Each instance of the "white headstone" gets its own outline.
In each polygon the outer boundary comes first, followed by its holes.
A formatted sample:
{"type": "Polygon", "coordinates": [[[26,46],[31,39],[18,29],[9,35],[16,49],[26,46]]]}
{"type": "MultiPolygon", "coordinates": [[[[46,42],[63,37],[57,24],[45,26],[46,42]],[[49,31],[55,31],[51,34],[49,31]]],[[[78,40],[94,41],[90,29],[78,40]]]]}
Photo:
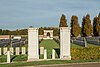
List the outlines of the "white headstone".
{"type": "Polygon", "coordinates": [[[44,54],[44,47],[40,47],[40,54],[44,54]]]}
{"type": "Polygon", "coordinates": [[[70,28],[68,27],[60,27],[60,59],[69,60],[71,60],[70,51],[70,28]]]}
{"type": "Polygon", "coordinates": [[[6,55],[7,55],[7,47],[4,47],[3,50],[3,54],[6,55]]]}
{"type": "Polygon", "coordinates": [[[0,55],[2,55],[1,48],[0,49],[0,55]]]}
{"type": "Polygon", "coordinates": [[[38,41],[38,28],[29,28],[28,31],[28,60],[26,61],[33,61],[39,59],[39,54],[38,41]]]}
{"type": "Polygon", "coordinates": [[[14,54],[14,48],[10,47],[11,56],[12,55],[14,54]]]}
{"type": "Polygon", "coordinates": [[[19,55],[20,53],[20,48],[18,47],[16,47],[16,55],[19,55]]]}
{"type": "Polygon", "coordinates": [[[26,54],[26,48],[24,47],[22,47],[22,55],[26,54]]]}
{"type": "Polygon", "coordinates": [[[45,48],[44,53],[44,59],[47,59],[47,50],[45,48]]]}
{"type": "Polygon", "coordinates": [[[52,49],[52,59],[55,59],[55,51],[56,50],[52,49]]]}
{"type": "Polygon", "coordinates": [[[10,51],[7,51],[7,63],[10,63],[10,51]]]}

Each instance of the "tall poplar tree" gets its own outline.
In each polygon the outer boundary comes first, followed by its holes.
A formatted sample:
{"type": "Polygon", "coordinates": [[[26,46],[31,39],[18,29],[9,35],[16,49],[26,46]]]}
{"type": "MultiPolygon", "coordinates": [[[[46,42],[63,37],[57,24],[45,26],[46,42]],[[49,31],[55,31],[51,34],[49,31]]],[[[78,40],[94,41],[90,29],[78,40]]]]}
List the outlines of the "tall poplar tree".
{"type": "Polygon", "coordinates": [[[71,19],[71,33],[72,37],[76,37],[79,36],[79,35],[81,31],[80,25],[79,25],[78,21],[78,17],[76,16],[72,16],[71,19]]]}
{"type": "Polygon", "coordinates": [[[93,24],[93,32],[95,36],[100,36],[100,12],[98,16],[99,17],[94,17],[93,24]]]}
{"type": "Polygon", "coordinates": [[[68,27],[66,17],[63,13],[62,15],[60,21],[59,27],[68,27]]]}
{"type": "Polygon", "coordinates": [[[82,32],[83,36],[91,36],[93,33],[93,28],[91,22],[89,13],[88,15],[87,13],[86,17],[83,17],[82,26],[82,32]]]}

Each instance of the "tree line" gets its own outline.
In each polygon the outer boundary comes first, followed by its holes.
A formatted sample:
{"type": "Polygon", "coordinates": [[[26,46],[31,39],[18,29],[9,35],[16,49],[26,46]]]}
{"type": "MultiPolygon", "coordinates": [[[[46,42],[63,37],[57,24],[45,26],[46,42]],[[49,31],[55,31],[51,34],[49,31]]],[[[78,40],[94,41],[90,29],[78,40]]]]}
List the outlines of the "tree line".
{"type": "Polygon", "coordinates": [[[10,31],[12,30],[4,30],[0,29],[0,35],[27,35],[28,33],[27,29],[23,29],[19,30],[18,29],[16,30],[10,31]]]}
{"type": "MultiPolygon", "coordinates": [[[[16,30],[10,31],[12,30],[4,30],[0,29],[0,35],[28,35],[28,30],[27,29],[23,29],[19,30],[18,29],[16,30]]],[[[39,35],[43,35],[44,34],[44,30],[53,30],[54,31],[53,34],[55,36],[59,36],[59,28],[55,27],[40,27],[39,30],[39,35]]]]}
{"type": "MultiPolygon", "coordinates": [[[[71,29],[71,36],[74,37],[78,37],[79,35],[84,37],[93,36],[100,36],[100,14],[99,12],[98,16],[94,17],[93,21],[93,25],[91,22],[90,15],[88,14],[85,16],[83,16],[82,21],[82,26],[81,28],[78,21],[78,17],[74,15],[71,17],[71,21],[70,25],[71,29]]],[[[60,27],[68,27],[66,17],[63,13],[60,20],[59,28],[60,27]]]]}

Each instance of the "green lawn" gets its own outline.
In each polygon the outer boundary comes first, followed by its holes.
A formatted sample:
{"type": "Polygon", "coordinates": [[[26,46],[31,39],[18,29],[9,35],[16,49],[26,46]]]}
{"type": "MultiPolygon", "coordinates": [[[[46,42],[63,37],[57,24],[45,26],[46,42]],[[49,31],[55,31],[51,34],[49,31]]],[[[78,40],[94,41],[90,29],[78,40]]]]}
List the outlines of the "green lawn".
{"type": "MultiPolygon", "coordinates": [[[[88,62],[100,62],[100,60],[99,55],[100,57],[99,53],[97,53],[98,59],[86,60],[68,60],[70,61],[66,60],[58,60],[44,61],[38,61],[30,62],[26,62],[27,60],[27,55],[18,55],[20,56],[15,55],[11,56],[11,60],[12,62],[16,62],[18,63],[4,64],[0,64],[0,67],[10,67],[25,66],[29,66],[40,65],[55,64],[62,64],[73,63],[88,62]],[[23,61],[25,62],[22,62],[23,61]]],[[[45,47],[43,48],[47,49],[48,59],[51,59],[52,51],[52,49],[55,49],[56,51],[56,58],[60,57],[59,56],[58,54],[60,51],[59,50],[60,46],[59,45],[56,41],[52,40],[44,40],[40,43],[39,47],[45,47]]],[[[76,57],[76,53],[75,52],[76,49],[81,50],[79,49],[83,49],[83,51],[85,47],[84,47],[74,44],[71,43],[71,49],[73,49],[74,53],[75,53],[74,55],[72,55],[73,58],[74,56],[75,55],[76,57]],[[74,50],[73,48],[75,48],[75,50],[74,50]]],[[[6,62],[6,56],[5,55],[1,55],[0,58],[0,62],[6,62]]],[[[92,44],[88,44],[87,48],[98,47],[98,46],[92,44]]],[[[40,58],[43,59],[43,55],[40,55],[40,58]]],[[[95,54],[96,49],[93,50],[95,50],[94,53],[95,54]]],[[[26,45],[25,45],[26,47],[28,46],[26,45]]],[[[77,50],[76,52],[78,53],[77,50]]],[[[87,53],[89,53],[88,51],[87,53]]],[[[79,55],[80,57],[80,54],[79,55]]]]}
{"type": "MultiPolygon", "coordinates": [[[[12,62],[21,61],[27,61],[27,55],[13,55],[12,54],[11,59],[12,62]]],[[[7,56],[5,55],[1,55],[0,58],[0,62],[6,62],[7,60],[7,56]]]]}
{"type": "MultiPolygon", "coordinates": [[[[43,47],[46,49],[54,49],[52,48],[56,49],[59,49],[60,47],[60,45],[56,42],[53,40],[48,40],[50,39],[46,40],[43,40],[40,44],[40,45],[38,46],[43,47]]],[[[71,43],[71,48],[82,48],[84,47],[79,45],[73,44],[71,43]]],[[[88,44],[87,43],[87,47],[98,47],[98,45],[88,44]]]]}
{"type": "MultiPolygon", "coordinates": [[[[56,41],[52,40],[44,40],[40,43],[40,47],[45,47],[43,48],[47,49],[47,55],[48,59],[51,59],[52,57],[52,49],[55,49],[56,53],[56,58],[59,58],[60,51],[60,47],[58,43],[56,41]]],[[[84,47],[79,45],[73,44],[71,42],[71,48],[82,48],[82,49],[86,47],[84,47]]],[[[86,48],[99,47],[97,45],[89,44],[88,44],[86,48]]],[[[43,59],[43,55],[40,55],[40,59],[43,59]]]]}
{"type": "Polygon", "coordinates": [[[38,46],[43,47],[46,49],[54,49],[52,48],[56,49],[54,48],[59,48],[59,44],[53,40],[48,40],[50,39],[46,40],[43,40],[40,44],[40,45],[38,46]]]}
{"type": "MultiPolygon", "coordinates": [[[[60,48],[59,44],[53,40],[47,39],[49,40],[43,40],[40,44],[39,46],[41,47],[45,47],[43,48],[47,49],[47,55],[48,59],[49,59],[53,58],[51,57],[52,53],[52,49],[55,49],[56,51],[56,58],[58,58],[58,56],[57,52],[59,52],[59,48],[60,48]]],[[[40,55],[41,60],[43,57],[43,55],[40,55]]]]}
{"type": "Polygon", "coordinates": [[[43,65],[56,64],[66,64],[73,63],[77,63],[90,62],[100,62],[100,59],[97,59],[93,60],[52,60],[44,61],[40,61],[26,62],[18,62],[7,64],[0,64],[0,67],[15,67],[28,66],[32,66],[43,65]]]}

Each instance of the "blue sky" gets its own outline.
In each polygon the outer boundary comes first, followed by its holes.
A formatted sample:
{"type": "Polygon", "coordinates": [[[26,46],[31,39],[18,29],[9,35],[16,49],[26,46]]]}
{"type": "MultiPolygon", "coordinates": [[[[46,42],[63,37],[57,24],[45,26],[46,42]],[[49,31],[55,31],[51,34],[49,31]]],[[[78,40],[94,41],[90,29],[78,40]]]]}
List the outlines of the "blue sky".
{"type": "Polygon", "coordinates": [[[67,23],[70,24],[70,19],[72,15],[77,15],[79,18],[78,17],[80,25],[82,21],[82,17],[86,15],[87,13],[90,14],[91,18],[92,21],[93,19],[93,17],[98,15],[98,14],[100,11],[100,0],[0,0],[0,28],[3,29],[12,29],[10,30],[17,29],[28,28],[30,26],[36,27],[53,26],[59,26],[59,23],[61,15],[64,14],[66,15],[67,23]]]}

